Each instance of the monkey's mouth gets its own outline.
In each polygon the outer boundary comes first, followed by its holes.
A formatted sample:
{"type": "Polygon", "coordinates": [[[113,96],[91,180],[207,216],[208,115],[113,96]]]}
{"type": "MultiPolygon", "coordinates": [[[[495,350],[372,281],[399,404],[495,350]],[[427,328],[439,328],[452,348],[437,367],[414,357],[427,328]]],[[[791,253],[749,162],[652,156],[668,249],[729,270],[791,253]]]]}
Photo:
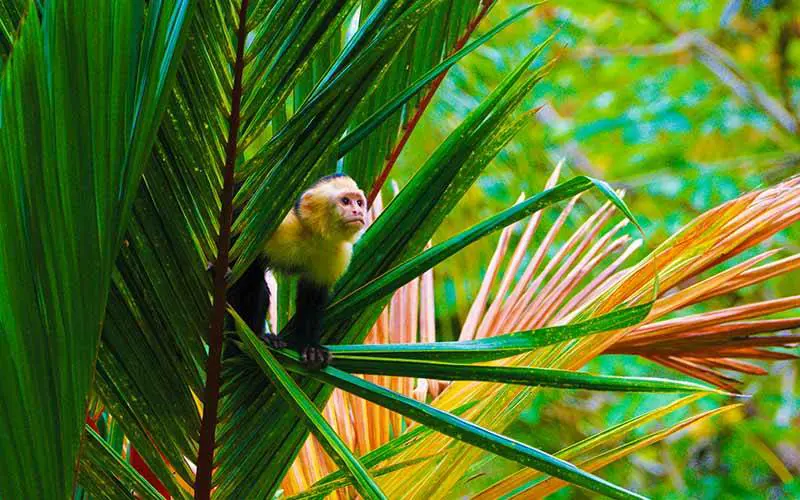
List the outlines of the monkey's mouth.
{"type": "Polygon", "coordinates": [[[345,223],[349,225],[352,224],[357,224],[357,225],[361,226],[365,225],[365,221],[363,217],[353,217],[351,218],[345,219],[345,223]]]}

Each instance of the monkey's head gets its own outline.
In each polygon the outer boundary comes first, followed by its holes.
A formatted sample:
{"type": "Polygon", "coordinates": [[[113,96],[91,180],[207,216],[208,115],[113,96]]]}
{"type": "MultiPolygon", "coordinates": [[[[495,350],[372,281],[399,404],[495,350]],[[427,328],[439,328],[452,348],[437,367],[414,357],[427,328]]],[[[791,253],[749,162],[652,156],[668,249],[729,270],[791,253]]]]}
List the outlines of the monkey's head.
{"type": "Polygon", "coordinates": [[[334,174],[320,179],[306,191],[302,194],[296,206],[296,212],[303,224],[327,239],[354,241],[357,235],[366,226],[366,198],[353,179],[343,174],[334,174]]]}

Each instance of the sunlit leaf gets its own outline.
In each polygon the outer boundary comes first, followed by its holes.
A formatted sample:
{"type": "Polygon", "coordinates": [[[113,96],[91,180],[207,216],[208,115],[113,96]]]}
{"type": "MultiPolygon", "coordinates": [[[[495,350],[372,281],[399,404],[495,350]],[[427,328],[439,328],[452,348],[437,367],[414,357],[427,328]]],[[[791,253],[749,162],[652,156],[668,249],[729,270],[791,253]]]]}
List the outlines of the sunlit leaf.
{"type": "Polygon", "coordinates": [[[412,359],[372,358],[366,356],[353,358],[334,358],[332,364],[336,367],[351,373],[449,380],[470,380],[534,386],[594,390],[644,392],[680,392],[713,391],[713,389],[696,383],[654,378],[601,376],[564,370],[514,367],[470,365],[412,359]]]}

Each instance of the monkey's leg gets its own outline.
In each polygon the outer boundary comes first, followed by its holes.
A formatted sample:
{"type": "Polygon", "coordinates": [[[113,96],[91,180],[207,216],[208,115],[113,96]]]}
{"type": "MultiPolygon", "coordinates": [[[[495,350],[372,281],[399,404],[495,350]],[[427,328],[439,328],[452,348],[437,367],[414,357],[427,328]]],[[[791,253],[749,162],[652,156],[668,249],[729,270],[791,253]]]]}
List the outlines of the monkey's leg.
{"type": "Polygon", "coordinates": [[[249,266],[242,276],[230,289],[228,293],[228,301],[255,334],[266,341],[271,347],[280,348],[286,346],[286,342],[273,335],[266,334],[266,315],[269,307],[270,293],[264,276],[265,264],[258,260],[249,266]]]}
{"type": "Polygon", "coordinates": [[[328,300],[328,290],[326,286],[322,286],[300,278],[297,288],[296,311],[295,317],[296,327],[297,349],[303,362],[310,368],[323,368],[329,363],[331,356],[328,350],[320,345],[320,332],[322,316],[328,300]]]}

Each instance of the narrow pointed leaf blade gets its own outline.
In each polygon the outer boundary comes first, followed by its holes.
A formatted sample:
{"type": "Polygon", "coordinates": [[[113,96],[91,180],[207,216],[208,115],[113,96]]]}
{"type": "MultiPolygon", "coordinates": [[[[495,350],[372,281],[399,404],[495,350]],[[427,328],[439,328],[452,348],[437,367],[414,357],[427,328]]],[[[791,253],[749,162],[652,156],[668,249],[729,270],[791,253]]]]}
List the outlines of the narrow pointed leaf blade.
{"type": "Polygon", "coordinates": [[[185,37],[190,2],[109,2],[102,0],[70,2],[29,2],[19,24],[19,34],[0,80],[0,203],[0,393],[13,396],[13,402],[0,405],[0,422],[7,426],[0,439],[0,496],[7,498],[67,498],[74,488],[86,411],[115,258],[119,252],[141,176],[167,101],[185,37]]]}
{"type": "Polygon", "coordinates": [[[461,364],[423,360],[361,357],[357,358],[333,358],[332,365],[349,373],[447,380],[469,380],[568,389],[632,392],[718,392],[715,388],[687,381],[672,380],[660,378],[640,377],[604,376],[557,369],[461,364]]]}
{"type": "Polygon", "coordinates": [[[309,372],[297,362],[297,354],[285,351],[279,351],[280,357],[291,370],[311,376],[321,381],[378,404],[449,436],[557,477],[592,491],[614,498],[645,498],[583,471],[571,464],[535,448],[476,425],[455,415],[412,399],[334,368],[330,367],[314,372],[309,372]]]}
{"type": "Polygon", "coordinates": [[[398,95],[389,100],[381,107],[359,124],[340,141],[339,152],[341,157],[352,149],[393,113],[399,109],[439,75],[454,65],[461,59],[490,40],[495,35],[528,13],[535,6],[528,6],[508,18],[431,69],[398,95]]]}
{"type": "Polygon", "coordinates": [[[235,316],[237,325],[242,336],[243,344],[248,352],[272,383],[278,393],[291,408],[296,415],[302,419],[330,455],[339,465],[342,470],[346,470],[351,477],[359,492],[366,498],[386,498],[364,467],[348,448],[321,414],[314,404],[303,392],[294,380],[284,369],[271,353],[264,343],[258,339],[255,335],[239,317],[235,316]]]}
{"type": "Polygon", "coordinates": [[[580,323],[512,333],[478,340],[427,343],[350,345],[332,345],[328,346],[335,357],[379,357],[399,359],[430,360],[444,362],[476,362],[500,359],[528,352],[534,349],[601,332],[620,329],[638,324],[646,318],[652,307],[652,302],[632,307],[622,309],[580,323]]]}
{"type": "MultiPolygon", "coordinates": [[[[581,465],[589,470],[595,471],[605,466],[661,440],[701,420],[741,407],[741,404],[734,404],[700,413],[687,418],[668,428],[653,432],[613,449],[581,462],[581,465]]],[[[527,485],[514,491],[513,495],[522,495],[534,498],[542,498],[568,485],[561,481],[552,477],[534,483],[534,485],[527,485]]]]}
{"type": "Polygon", "coordinates": [[[90,492],[94,497],[111,499],[124,497],[129,495],[131,491],[135,492],[137,497],[148,500],[158,500],[164,497],[146,480],[116,451],[100,436],[90,427],[86,425],[85,430],[86,434],[83,445],[85,448],[82,454],[79,480],[79,484],[90,492]]]}

